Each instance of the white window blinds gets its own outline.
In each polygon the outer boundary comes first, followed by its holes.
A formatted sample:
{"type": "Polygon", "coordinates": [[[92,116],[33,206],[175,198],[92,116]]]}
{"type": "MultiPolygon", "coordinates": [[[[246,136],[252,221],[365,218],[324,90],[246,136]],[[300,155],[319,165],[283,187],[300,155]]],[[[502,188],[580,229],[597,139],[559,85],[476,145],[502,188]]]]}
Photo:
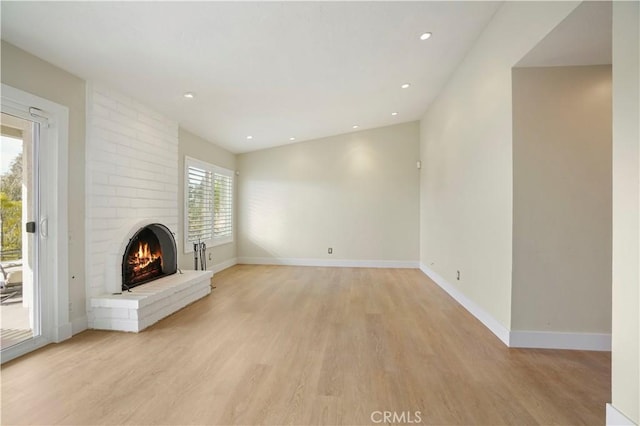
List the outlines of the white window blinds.
{"type": "Polygon", "coordinates": [[[188,222],[187,243],[210,240],[213,235],[214,208],[213,175],[209,170],[191,165],[187,167],[188,185],[188,194],[187,209],[188,222]]]}
{"type": "Polygon", "coordinates": [[[232,237],[232,221],[233,217],[232,206],[232,201],[233,183],[232,176],[218,173],[214,173],[214,210],[213,233],[214,239],[228,237],[232,237]]]}
{"type": "Polygon", "coordinates": [[[221,244],[233,241],[233,171],[225,169],[187,157],[185,157],[185,251],[192,251],[193,243],[200,241],[215,245],[221,244]]]}

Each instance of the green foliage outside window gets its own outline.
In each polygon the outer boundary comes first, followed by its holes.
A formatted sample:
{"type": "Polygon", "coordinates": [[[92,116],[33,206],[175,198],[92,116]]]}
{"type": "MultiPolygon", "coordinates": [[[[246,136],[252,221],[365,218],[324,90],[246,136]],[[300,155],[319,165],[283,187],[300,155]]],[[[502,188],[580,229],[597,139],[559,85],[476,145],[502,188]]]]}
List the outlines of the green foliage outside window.
{"type": "Polygon", "coordinates": [[[0,260],[13,260],[21,257],[22,241],[22,155],[20,154],[10,166],[10,170],[0,177],[0,242],[1,250],[0,260]]]}

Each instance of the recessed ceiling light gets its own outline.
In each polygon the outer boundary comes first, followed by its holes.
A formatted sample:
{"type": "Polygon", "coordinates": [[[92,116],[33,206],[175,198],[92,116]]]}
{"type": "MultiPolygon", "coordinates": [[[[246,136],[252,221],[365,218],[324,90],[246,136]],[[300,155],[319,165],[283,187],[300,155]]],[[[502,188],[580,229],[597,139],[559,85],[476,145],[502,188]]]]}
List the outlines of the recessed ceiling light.
{"type": "Polygon", "coordinates": [[[432,35],[432,33],[430,32],[425,32],[420,36],[420,40],[425,40],[429,39],[432,35]]]}
{"type": "Polygon", "coordinates": [[[409,83],[405,83],[400,86],[402,87],[400,88],[405,89],[410,87],[410,84],[409,83]]]}
{"type": "Polygon", "coordinates": [[[192,99],[196,96],[195,95],[193,92],[185,92],[183,95],[185,98],[192,99]]]}
{"type": "Polygon", "coordinates": [[[249,140],[253,139],[253,136],[250,135],[245,138],[249,140]]]}
{"type": "Polygon", "coordinates": [[[293,141],[297,138],[293,137],[290,137],[289,140],[291,141],[293,141]]]}
{"type": "Polygon", "coordinates": [[[398,112],[392,112],[391,115],[393,116],[397,116],[398,114],[398,112]]]}
{"type": "Polygon", "coordinates": [[[353,125],[352,128],[355,129],[359,128],[359,125],[353,125]]]}

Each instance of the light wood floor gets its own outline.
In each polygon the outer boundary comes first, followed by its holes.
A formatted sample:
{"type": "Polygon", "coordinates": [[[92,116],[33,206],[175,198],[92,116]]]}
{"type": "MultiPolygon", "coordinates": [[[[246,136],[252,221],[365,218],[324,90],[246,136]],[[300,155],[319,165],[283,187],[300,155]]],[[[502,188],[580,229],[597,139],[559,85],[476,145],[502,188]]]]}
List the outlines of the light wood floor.
{"type": "Polygon", "coordinates": [[[251,266],[237,266],[215,275],[216,288],[212,294],[139,334],[98,331],[86,331],[61,344],[53,345],[2,366],[2,424],[370,424],[373,411],[411,412],[413,421],[418,410],[423,424],[453,425],[604,424],[604,404],[610,400],[610,354],[597,352],[509,349],[418,270],[251,266]]]}

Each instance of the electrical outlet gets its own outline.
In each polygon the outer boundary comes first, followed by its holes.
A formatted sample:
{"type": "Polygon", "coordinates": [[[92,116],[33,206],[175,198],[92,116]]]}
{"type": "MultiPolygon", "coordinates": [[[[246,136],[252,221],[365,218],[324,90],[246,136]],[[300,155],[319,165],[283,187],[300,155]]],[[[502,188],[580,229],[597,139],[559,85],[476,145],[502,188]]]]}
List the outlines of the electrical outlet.
{"type": "Polygon", "coordinates": [[[332,254],[333,253],[333,249],[332,248],[328,248],[328,254],[332,254]]]}
{"type": "Polygon", "coordinates": [[[458,269],[457,274],[457,278],[455,279],[460,280],[460,272],[458,269]]]}
{"type": "Polygon", "coordinates": [[[211,261],[212,261],[212,253],[209,253],[208,256],[208,260],[211,261]]]}

